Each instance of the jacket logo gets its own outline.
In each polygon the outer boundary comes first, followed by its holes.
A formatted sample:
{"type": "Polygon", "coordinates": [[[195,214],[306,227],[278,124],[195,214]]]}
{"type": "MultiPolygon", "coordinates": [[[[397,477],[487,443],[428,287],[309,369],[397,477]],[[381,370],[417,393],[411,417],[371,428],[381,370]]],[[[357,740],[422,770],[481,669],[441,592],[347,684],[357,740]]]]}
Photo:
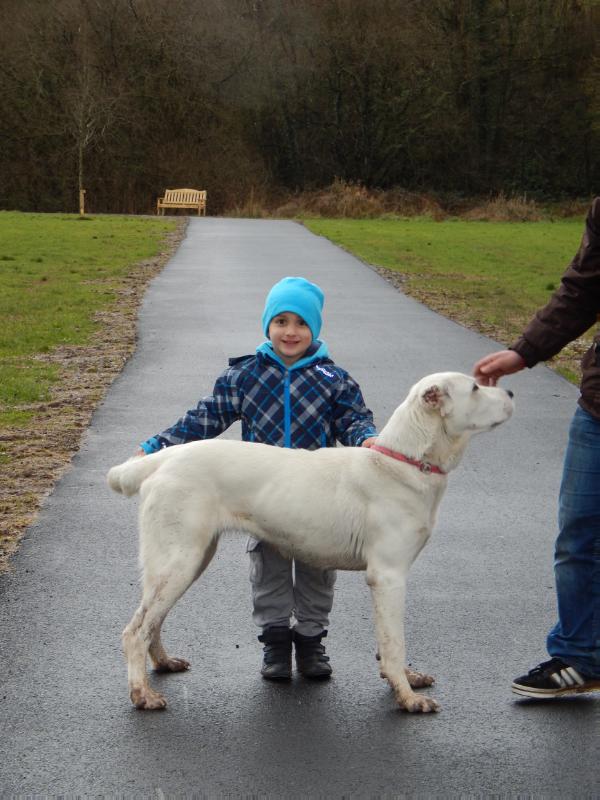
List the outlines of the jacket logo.
{"type": "Polygon", "coordinates": [[[315,368],[315,369],[321,372],[325,375],[330,378],[334,378],[335,377],[334,373],[331,372],[326,369],[322,366],[318,364],[315,368]]]}

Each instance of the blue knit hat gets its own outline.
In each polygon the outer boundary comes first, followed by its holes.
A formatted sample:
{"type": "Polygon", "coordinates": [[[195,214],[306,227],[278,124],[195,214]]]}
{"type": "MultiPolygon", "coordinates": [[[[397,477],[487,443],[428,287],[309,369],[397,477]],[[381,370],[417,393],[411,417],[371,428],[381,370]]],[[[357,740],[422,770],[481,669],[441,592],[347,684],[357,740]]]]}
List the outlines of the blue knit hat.
{"type": "Polygon", "coordinates": [[[324,295],[319,286],[300,277],[286,277],[273,286],[266,299],[264,311],[262,317],[263,332],[268,336],[269,324],[274,317],[284,312],[293,312],[300,316],[307,324],[311,332],[313,340],[318,338],[322,322],[321,313],[324,301],[324,295]]]}

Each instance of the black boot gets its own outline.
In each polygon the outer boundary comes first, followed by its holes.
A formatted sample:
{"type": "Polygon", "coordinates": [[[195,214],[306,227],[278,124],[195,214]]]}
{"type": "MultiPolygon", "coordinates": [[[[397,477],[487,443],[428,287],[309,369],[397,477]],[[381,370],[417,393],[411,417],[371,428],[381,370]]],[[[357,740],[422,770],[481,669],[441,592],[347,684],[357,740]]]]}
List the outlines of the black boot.
{"type": "Polygon", "coordinates": [[[292,632],[289,628],[281,627],[265,628],[263,632],[257,639],[265,645],[263,652],[263,660],[261,672],[264,679],[276,681],[285,681],[291,679],[292,669],[291,664],[292,642],[292,632]]]}
{"type": "Polygon", "coordinates": [[[329,658],[325,652],[325,647],[320,641],[328,635],[325,629],[322,633],[314,636],[305,636],[295,631],[293,633],[297,669],[303,676],[310,679],[321,680],[329,678],[332,673],[332,669],[329,663],[329,658]]]}

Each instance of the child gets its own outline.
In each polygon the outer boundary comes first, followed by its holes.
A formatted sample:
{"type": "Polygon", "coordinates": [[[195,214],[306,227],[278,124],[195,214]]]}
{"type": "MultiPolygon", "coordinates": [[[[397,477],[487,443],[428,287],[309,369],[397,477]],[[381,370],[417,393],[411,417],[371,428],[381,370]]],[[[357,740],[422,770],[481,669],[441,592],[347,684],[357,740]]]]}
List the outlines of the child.
{"type": "MultiPolygon", "coordinates": [[[[325,343],[318,339],[324,298],[319,286],[299,277],[286,277],[273,286],[267,297],[262,319],[263,330],[268,340],[258,347],[254,355],[230,359],[228,369],[217,379],[212,396],[204,398],[172,427],[144,442],[140,454],[151,453],[164,447],[217,436],[237,420],[242,420],[242,439],[283,447],[312,449],[335,446],[337,440],[347,446],[371,446],[376,435],[372,414],[365,406],[359,386],[346,372],[331,361],[325,343]]],[[[247,548],[251,561],[250,577],[253,596],[253,619],[262,632],[258,639],[265,645],[261,673],[267,680],[289,680],[291,676],[291,651],[294,643],[298,671],[307,678],[327,679],[332,671],[322,640],[327,634],[328,615],[332,607],[335,571],[318,569],[284,557],[266,543],[250,539],[247,548]],[[294,628],[289,628],[292,613],[297,621],[294,628]]]]}

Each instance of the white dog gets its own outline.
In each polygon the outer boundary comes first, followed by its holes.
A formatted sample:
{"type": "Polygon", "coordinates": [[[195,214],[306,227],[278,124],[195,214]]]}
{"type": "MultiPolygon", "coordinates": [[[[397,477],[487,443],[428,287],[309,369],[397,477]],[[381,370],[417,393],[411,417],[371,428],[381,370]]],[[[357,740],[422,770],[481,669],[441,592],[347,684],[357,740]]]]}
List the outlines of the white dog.
{"type": "Polygon", "coordinates": [[[165,698],[149,686],[146,671],[147,654],[158,671],[180,671],[189,668],[189,662],[168,656],[161,643],[161,626],[169,610],[211,562],[221,533],[241,530],[270,543],[283,553],[322,568],[365,570],[373,601],[382,676],[388,680],[401,707],[412,712],[438,711],[437,701],[414,692],[412,687],[430,686],[434,679],[406,668],[403,622],[407,571],[429,538],[447,481],[446,474],[457,465],[472,434],[489,430],[507,420],[513,412],[512,393],[499,388],[478,386],[472,378],[458,373],[440,373],[421,379],[394,413],[371,448],[335,448],[313,451],[285,449],[261,444],[212,439],[173,447],[148,456],[134,458],[109,470],[108,481],[111,488],[128,496],[141,492],[140,525],[140,559],[143,570],[143,595],[141,604],[123,633],[123,648],[128,665],[130,697],[137,709],[164,709],[165,698]]]}

